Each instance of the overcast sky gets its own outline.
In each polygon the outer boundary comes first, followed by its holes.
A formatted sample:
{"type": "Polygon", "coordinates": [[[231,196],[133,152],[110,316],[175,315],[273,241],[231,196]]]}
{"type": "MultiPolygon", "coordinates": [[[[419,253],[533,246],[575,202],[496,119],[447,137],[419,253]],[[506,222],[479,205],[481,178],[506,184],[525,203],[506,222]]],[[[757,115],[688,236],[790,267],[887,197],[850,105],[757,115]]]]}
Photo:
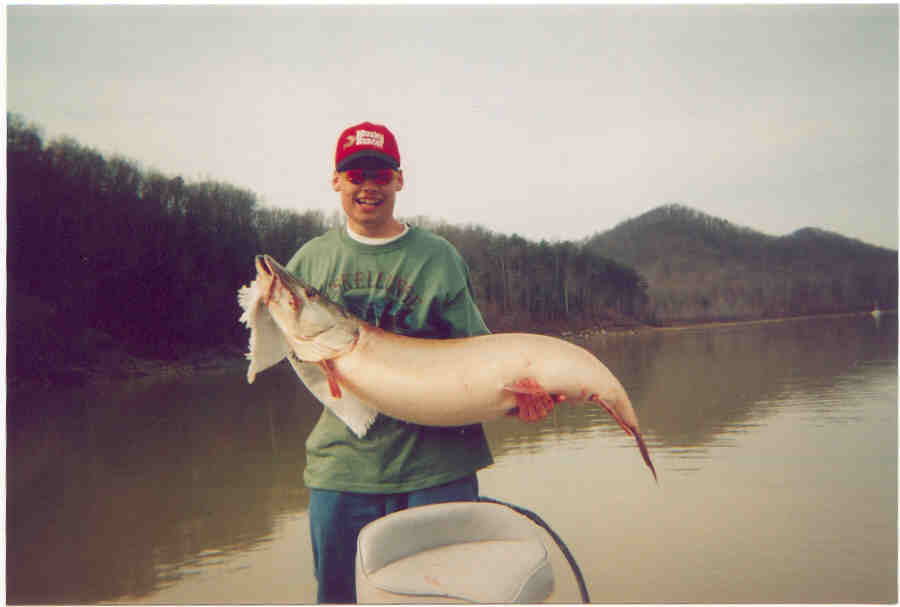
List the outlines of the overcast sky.
{"type": "Polygon", "coordinates": [[[580,239],[666,203],[677,202],[775,236],[811,225],[895,249],[898,241],[898,12],[897,5],[612,6],[367,6],[124,6],[7,6],[7,108],[43,128],[45,142],[66,134],[106,155],[120,155],[172,177],[223,181],[256,192],[265,204],[299,210],[339,208],[330,184],[335,142],[343,127],[366,120],[389,125],[398,138],[407,185],[398,196],[397,214],[480,224],[495,231],[537,239],[580,239]]]}

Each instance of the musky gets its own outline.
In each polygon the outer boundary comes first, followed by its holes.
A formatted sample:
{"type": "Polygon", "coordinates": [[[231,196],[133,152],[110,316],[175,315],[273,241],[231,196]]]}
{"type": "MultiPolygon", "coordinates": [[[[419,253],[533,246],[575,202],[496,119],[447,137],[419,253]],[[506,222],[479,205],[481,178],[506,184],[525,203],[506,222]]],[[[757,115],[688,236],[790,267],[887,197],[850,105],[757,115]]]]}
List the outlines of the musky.
{"type": "Polygon", "coordinates": [[[386,124],[397,134],[407,183],[398,200],[397,214],[479,224],[498,232],[536,239],[579,239],[673,201],[776,236],[810,225],[895,249],[898,243],[898,13],[897,5],[539,6],[328,6],[302,6],[7,6],[7,108],[43,129],[45,143],[65,134],[109,157],[119,155],[174,178],[223,181],[255,192],[265,204],[299,210],[339,208],[330,183],[336,137],[345,126],[365,120],[386,124]]]}

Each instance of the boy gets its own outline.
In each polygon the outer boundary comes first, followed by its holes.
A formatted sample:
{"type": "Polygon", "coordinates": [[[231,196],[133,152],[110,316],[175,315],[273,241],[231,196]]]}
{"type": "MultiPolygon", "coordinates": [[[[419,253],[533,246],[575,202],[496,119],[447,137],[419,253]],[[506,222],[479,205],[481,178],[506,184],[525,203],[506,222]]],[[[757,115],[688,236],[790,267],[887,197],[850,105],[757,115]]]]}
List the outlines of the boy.
{"type": "MultiPolygon", "coordinates": [[[[385,330],[417,337],[444,338],[472,336],[489,332],[474,301],[467,266],[455,248],[442,237],[398,221],[394,215],[396,195],[404,187],[399,150],[394,135],[384,126],[366,122],[346,128],[338,139],[332,183],[347,218],[346,224],[306,243],[287,264],[287,269],[357,316],[385,330]]],[[[307,464],[303,478],[310,491],[309,517],[320,603],[355,603],[354,566],[357,534],[365,524],[399,509],[440,502],[477,500],[478,492],[476,471],[494,463],[481,425],[447,428],[420,426],[380,415],[363,439],[358,438],[326,408],[307,440],[307,464]]]]}

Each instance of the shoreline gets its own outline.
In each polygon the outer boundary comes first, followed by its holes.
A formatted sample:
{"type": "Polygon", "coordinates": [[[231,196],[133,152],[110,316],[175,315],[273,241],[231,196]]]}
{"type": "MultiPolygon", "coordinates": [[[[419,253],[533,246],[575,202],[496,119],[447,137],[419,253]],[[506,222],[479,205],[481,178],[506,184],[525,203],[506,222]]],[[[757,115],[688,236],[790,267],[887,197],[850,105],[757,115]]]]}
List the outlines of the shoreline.
{"type": "MultiPolygon", "coordinates": [[[[138,357],[121,351],[115,353],[116,364],[108,366],[100,365],[69,366],[42,377],[6,377],[9,396],[27,390],[49,390],[108,385],[144,379],[164,379],[190,376],[200,372],[223,370],[235,367],[246,360],[243,351],[234,346],[226,346],[190,354],[179,360],[170,361],[138,357]]],[[[723,327],[782,323],[794,321],[862,316],[875,316],[871,312],[850,312],[739,320],[706,321],[694,322],[687,321],[663,325],[653,325],[632,321],[616,321],[576,330],[567,329],[538,331],[534,328],[518,329],[566,339],[591,339],[599,337],[624,337],[659,332],[714,329],[723,327]]],[[[882,310],[880,316],[896,316],[898,310],[882,310]]]]}
{"type": "Polygon", "coordinates": [[[42,376],[32,377],[5,377],[9,397],[25,391],[48,391],[102,386],[144,380],[161,380],[185,377],[204,372],[226,370],[245,361],[244,353],[237,348],[224,346],[193,353],[175,360],[145,358],[130,354],[119,348],[104,353],[102,360],[89,364],[64,366],[42,376]]]}
{"type": "MultiPolygon", "coordinates": [[[[573,337],[586,338],[607,335],[636,335],[641,333],[660,332],[671,332],[688,330],[711,329],[733,326],[785,323],[787,322],[820,319],[858,317],[875,317],[871,311],[861,312],[848,312],[816,314],[754,319],[738,320],[703,321],[685,321],[662,325],[655,325],[636,323],[632,326],[616,326],[588,328],[576,331],[563,331],[557,335],[563,338],[569,338],[573,337]]],[[[897,309],[881,310],[879,316],[897,316],[897,309]]]]}

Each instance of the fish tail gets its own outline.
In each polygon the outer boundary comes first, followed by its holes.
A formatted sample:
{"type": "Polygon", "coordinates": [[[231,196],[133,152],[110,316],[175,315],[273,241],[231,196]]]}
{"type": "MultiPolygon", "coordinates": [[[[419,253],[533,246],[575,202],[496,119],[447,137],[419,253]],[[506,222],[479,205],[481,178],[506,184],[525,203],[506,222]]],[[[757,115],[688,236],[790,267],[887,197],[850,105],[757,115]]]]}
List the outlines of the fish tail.
{"type": "Polygon", "coordinates": [[[638,447],[645,463],[650,469],[654,478],[658,485],[658,477],[653,463],[650,458],[649,452],[640,433],[634,430],[633,435],[637,442],[638,447]]]}
{"type": "Polygon", "coordinates": [[[614,408],[609,405],[596,395],[591,395],[590,400],[603,406],[607,411],[627,434],[634,437],[636,441],[642,457],[645,463],[650,469],[656,482],[658,483],[658,478],[648,450],[641,434],[637,427],[632,426],[624,421],[614,408]]]}

